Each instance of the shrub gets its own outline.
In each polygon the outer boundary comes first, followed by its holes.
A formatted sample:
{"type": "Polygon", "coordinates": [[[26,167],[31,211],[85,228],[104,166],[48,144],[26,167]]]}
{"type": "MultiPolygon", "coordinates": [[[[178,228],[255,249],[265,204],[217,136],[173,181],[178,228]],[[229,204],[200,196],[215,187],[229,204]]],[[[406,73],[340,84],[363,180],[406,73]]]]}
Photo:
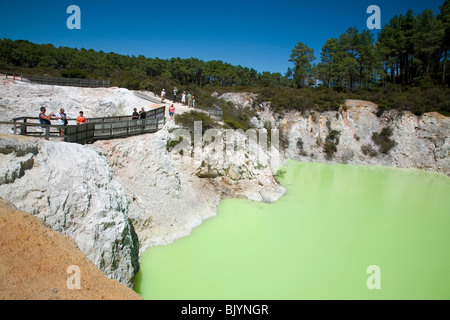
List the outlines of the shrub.
{"type": "Polygon", "coordinates": [[[198,111],[192,111],[179,114],[175,115],[175,123],[181,126],[186,129],[192,133],[194,132],[194,121],[202,121],[202,135],[209,129],[213,128],[217,126],[214,120],[211,119],[206,113],[198,111]]]}
{"type": "Polygon", "coordinates": [[[337,152],[337,146],[339,143],[340,133],[341,135],[340,131],[335,130],[331,130],[327,136],[325,140],[325,143],[323,149],[327,159],[330,160],[333,158],[335,152],[337,152]]]}
{"type": "Polygon", "coordinates": [[[60,72],[60,75],[65,78],[81,79],[85,79],[87,78],[87,74],[85,71],[77,69],[72,69],[74,70],[65,70],[60,72]]]}
{"type": "Polygon", "coordinates": [[[362,151],[364,155],[369,155],[370,157],[374,157],[378,155],[378,152],[370,145],[364,145],[362,146],[361,147],[361,151],[362,151]]]}
{"type": "Polygon", "coordinates": [[[392,139],[389,138],[393,135],[393,131],[390,127],[386,127],[382,129],[380,133],[374,132],[372,135],[372,139],[375,144],[379,146],[379,152],[386,154],[396,145],[396,142],[392,139]]]}
{"type": "Polygon", "coordinates": [[[324,146],[323,150],[326,155],[326,159],[331,160],[333,157],[335,152],[337,152],[337,147],[335,143],[331,142],[326,142],[324,145],[324,146]]]}

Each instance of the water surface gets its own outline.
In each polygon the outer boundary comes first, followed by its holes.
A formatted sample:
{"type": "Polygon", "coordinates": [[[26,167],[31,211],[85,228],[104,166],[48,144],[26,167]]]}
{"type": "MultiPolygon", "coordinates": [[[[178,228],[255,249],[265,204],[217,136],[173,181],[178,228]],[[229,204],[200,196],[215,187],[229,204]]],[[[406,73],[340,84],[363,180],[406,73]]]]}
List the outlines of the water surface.
{"type": "Polygon", "coordinates": [[[193,230],[192,234],[167,246],[150,248],[142,256],[141,269],[136,278],[135,290],[146,299],[239,299],[450,299],[450,177],[417,170],[292,162],[285,168],[286,173],[280,180],[287,190],[286,195],[272,205],[236,199],[221,200],[217,215],[193,230]],[[370,276],[377,276],[375,283],[380,285],[381,289],[369,289],[366,282],[370,276]],[[379,267],[379,273],[367,273],[368,266],[379,267]]]}

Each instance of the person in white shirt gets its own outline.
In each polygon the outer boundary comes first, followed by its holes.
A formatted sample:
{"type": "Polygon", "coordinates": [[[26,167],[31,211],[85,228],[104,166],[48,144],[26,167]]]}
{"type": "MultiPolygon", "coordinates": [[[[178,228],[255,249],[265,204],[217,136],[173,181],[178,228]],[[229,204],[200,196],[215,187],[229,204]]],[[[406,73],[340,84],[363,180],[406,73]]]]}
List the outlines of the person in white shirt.
{"type": "MultiPolygon", "coordinates": [[[[61,108],[59,112],[55,114],[54,119],[57,120],[57,125],[62,127],[59,130],[60,136],[64,136],[64,128],[67,124],[68,123],[66,114],[64,108],[61,108]]],[[[65,138],[61,137],[61,141],[65,140],[63,139],[65,138]]]]}

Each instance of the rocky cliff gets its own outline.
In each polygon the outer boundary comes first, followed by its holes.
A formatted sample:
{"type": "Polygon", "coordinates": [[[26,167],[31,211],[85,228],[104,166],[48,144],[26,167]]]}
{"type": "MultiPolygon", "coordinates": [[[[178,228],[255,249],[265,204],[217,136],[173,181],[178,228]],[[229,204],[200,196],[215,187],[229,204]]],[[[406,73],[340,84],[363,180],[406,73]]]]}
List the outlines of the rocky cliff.
{"type": "Polygon", "coordinates": [[[268,126],[280,129],[281,135],[280,143],[287,158],[308,161],[401,167],[411,167],[430,170],[449,175],[450,171],[450,118],[437,113],[427,113],[421,116],[417,116],[407,111],[390,110],[380,113],[376,104],[367,101],[347,100],[340,110],[320,113],[315,111],[308,111],[301,113],[292,111],[282,115],[275,114],[272,110],[270,103],[256,104],[254,94],[248,93],[228,94],[221,95],[221,98],[234,103],[236,107],[251,106],[258,111],[258,115],[251,120],[256,127],[268,126]],[[388,132],[392,134],[383,138],[382,132],[388,132]],[[385,139],[374,139],[374,134],[385,139]]]}
{"type": "Polygon", "coordinates": [[[73,238],[78,246],[95,265],[111,278],[132,286],[134,276],[138,268],[138,241],[128,217],[129,202],[127,193],[111,171],[106,159],[99,150],[92,147],[17,136],[0,135],[0,197],[12,203],[20,210],[28,212],[42,220],[44,224],[54,230],[73,238]]]}
{"type": "Polygon", "coordinates": [[[236,159],[247,159],[246,163],[238,165],[234,162],[227,163],[219,173],[211,176],[204,176],[205,162],[214,167],[223,157],[211,157],[212,152],[205,152],[205,157],[198,161],[194,161],[194,154],[182,156],[173,151],[169,152],[168,144],[174,137],[175,130],[179,128],[171,121],[158,133],[107,141],[99,141],[94,144],[102,149],[106,155],[112,169],[116,174],[132,200],[129,206],[129,216],[139,238],[141,253],[150,246],[167,244],[178,238],[189,235],[193,228],[199,225],[205,220],[215,215],[218,203],[222,198],[237,197],[269,202],[274,201],[283,195],[285,190],[274,178],[269,162],[264,163],[246,153],[236,159]]]}
{"type": "MultiPolygon", "coordinates": [[[[258,201],[274,201],[283,195],[285,190],[275,179],[267,157],[262,160],[245,152],[211,176],[204,166],[215,167],[224,159],[204,151],[205,161],[193,162],[191,157],[182,157],[168,150],[168,146],[178,128],[170,121],[164,129],[156,133],[108,141],[99,141],[92,145],[85,146],[10,135],[0,135],[0,196],[23,210],[39,218],[50,228],[73,238],[78,246],[95,265],[107,275],[131,287],[139,265],[139,253],[150,246],[168,244],[176,239],[187,235],[204,220],[215,215],[217,205],[223,197],[242,197],[258,201]]],[[[0,110],[2,117],[8,120],[18,116],[31,115],[44,105],[52,112],[63,106],[70,117],[75,117],[79,110],[83,110],[89,116],[129,115],[128,111],[149,103],[134,96],[132,92],[125,89],[97,89],[62,87],[7,82],[0,86],[0,110]]],[[[1,126],[2,132],[9,133],[9,127],[1,126]]]]}
{"type": "MultiPolygon", "coordinates": [[[[348,163],[420,168],[450,174],[450,119],[433,112],[419,117],[407,112],[390,111],[380,114],[376,105],[371,102],[348,100],[338,112],[289,112],[283,115],[274,114],[269,103],[255,104],[256,95],[248,93],[228,93],[220,97],[236,104],[236,108],[251,106],[257,110],[257,116],[251,120],[256,129],[267,127],[280,129],[279,149],[266,149],[262,144],[252,144],[244,132],[202,134],[201,144],[189,142],[182,153],[170,143],[179,138],[181,129],[171,121],[158,133],[100,142],[87,146],[8,135],[0,135],[0,197],[12,203],[20,210],[26,211],[39,218],[50,228],[73,238],[80,249],[105,274],[131,287],[139,264],[139,253],[151,246],[168,244],[176,239],[187,235],[204,220],[214,216],[220,199],[228,197],[238,197],[267,202],[276,201],[285,191],[274,178],[274,173],[286,158],[335,163],[348,163]],[[236,144],[229,146],[230,141],[243,141],[243,150],[236,144]],[[218,150],[232,152],[224,154],[218,150]]],[[[0,84],[0,115],[6,120],[25,115],[32,116],[43,105],[50,105],[49,112],[63,106],[72,118],[82,109],[90,116],[124,115],[149,103],[125,89],[87,89],[11,83],[0,84]]],[[[1,125],[1,132],[9,133],[9,128],[1,125]]]]}

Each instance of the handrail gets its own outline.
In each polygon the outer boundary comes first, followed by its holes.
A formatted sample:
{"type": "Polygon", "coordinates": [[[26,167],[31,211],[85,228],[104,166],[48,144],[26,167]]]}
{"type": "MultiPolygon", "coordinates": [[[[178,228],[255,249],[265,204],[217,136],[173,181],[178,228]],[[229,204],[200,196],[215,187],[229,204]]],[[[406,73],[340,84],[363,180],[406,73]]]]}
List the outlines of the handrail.
{"type": "Polygon", "coordinates": [[[96,88],[103,87],[110,88],[111,84],[110,80],[85,79],[75,78],[63,78],[59,77],[39,76],[23,74],[17,75],[15,73],[5,72],[0,72],[0,74],[4,75],[6,80],[8,79],[8,75],[12,75],[14,80],[27,81],[35,83],[53,85],[67,86],[86,87],[96,88]]]}
{"type": "Polygon", "coordinates": [[[209,108],[205,107],[195,107],[197,108],[204,111],[208,113],[209,116],[212,116],[211,115],[215,117],[219,120],[221,121],[223,118],[223,110],[218,106],[214,104],[213,106],[209,108]]]}
{"type": "MultiPolygon", "coordinates": [[[[84,143],[92,143],[97,140],[120,138],[159,131],[165,124],[165,107],[147,111],[147,117],[143,119],[131,119],[131,116],[110,117],[100,118],[88,118],[85,124],[77,125],[64,125],[66,126],[48,124],[32,123],[26,121],[31,120],[39,120],[39,117],[22,117],[14,118],[12,122],[0,122],[0,125],[11,125],[15,135],[35,136],[42,137],[48,140],[52,137],[59,138],[67,142],[84,143]],[[38,128],[40,126],[41,130],[28,130],[28,128],[38,128]],[[60,130],[64,131],[64,135],[60,135],[60,130]]],[[[75,119],[68,119],[68,121],[75,121],[75,119]]]]}

